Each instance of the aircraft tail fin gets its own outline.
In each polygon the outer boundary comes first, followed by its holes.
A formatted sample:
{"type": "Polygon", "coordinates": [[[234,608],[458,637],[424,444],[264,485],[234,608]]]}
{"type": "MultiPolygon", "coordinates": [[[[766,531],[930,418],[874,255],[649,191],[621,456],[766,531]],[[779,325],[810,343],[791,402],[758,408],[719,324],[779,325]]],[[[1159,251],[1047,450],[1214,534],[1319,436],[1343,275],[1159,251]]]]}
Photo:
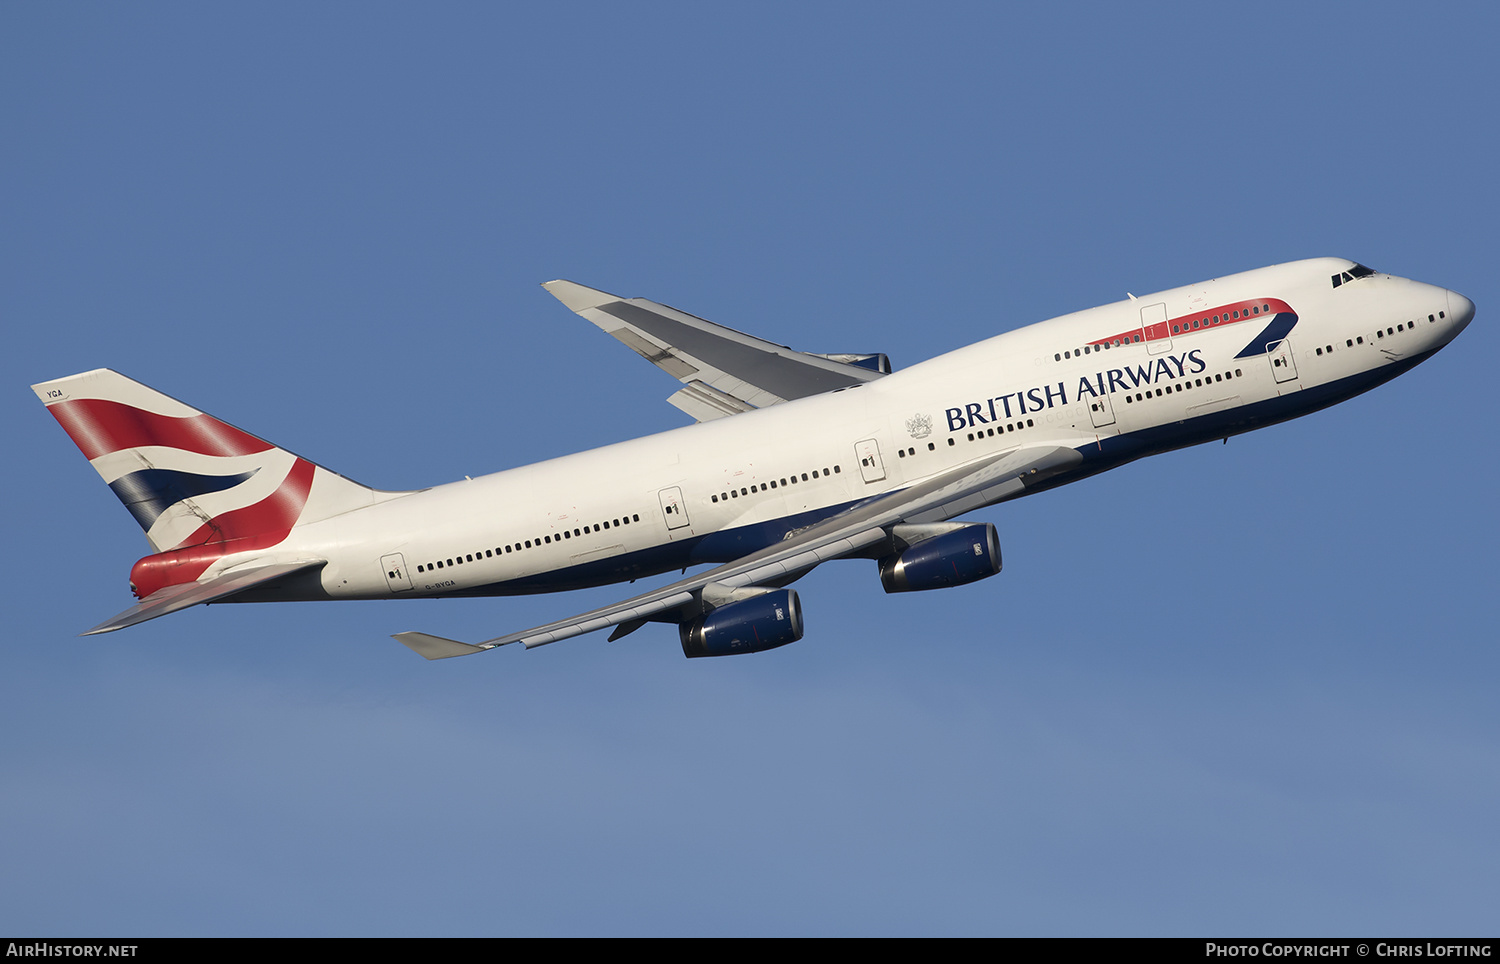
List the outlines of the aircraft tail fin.
{"type": "Polygon", "coordinates": [[[109,369],[100,369],[32,386],[39,398],[141,526],[156,553],[184,550],[213,555],[272,546],[282,541],[293,527],[320,520],[399,495],[372,490],[109,369]]]}

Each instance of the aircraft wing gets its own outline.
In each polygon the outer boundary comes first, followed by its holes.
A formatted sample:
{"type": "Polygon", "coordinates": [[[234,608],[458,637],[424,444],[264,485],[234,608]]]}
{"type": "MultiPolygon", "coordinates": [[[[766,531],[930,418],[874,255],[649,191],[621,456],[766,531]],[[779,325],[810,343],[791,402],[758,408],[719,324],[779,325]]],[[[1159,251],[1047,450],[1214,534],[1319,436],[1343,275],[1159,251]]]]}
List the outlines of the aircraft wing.
{"type": "Polygon", "coordinates": [[[642,298],[626,299],[562,279],[542,285],[565,305],[686,385],[667,400],[701,422],[858,384],[878,378],[890,370],[884,355],[854,355],[824,356],[796,351],[642,298]]]}
{"type": "Polygon", "coordinates": [[[527,649],[612,626],[642,622],[673,610],[697,605],[706,586],[734,589],[788,580],[830,559],[850,555],[889,538],[888,527],[901,523],[922,523],[946,520],[956,515],[1018,494],[1026,487],[1082,462],[1082,456],[1072,448],[1046,446],[1023,448],[986,457],[905,488],[862,502],[824,521],[787,535],[781,543],[624,601],[562,620],[472,645],[420,632],[399,633],[393,637],[429,660],[465,655],[521,641],[527,649]]]}
{"type": "Polygon", "coordinates": [[[264,585],[299,571],[325,565],[327,560],[255,566],[230,570],[205,581],[163,588],[111,619],[81,634],[86,636],[114,631],[199,604],[223,600],[233,595],[251,588],[264,585]]]}

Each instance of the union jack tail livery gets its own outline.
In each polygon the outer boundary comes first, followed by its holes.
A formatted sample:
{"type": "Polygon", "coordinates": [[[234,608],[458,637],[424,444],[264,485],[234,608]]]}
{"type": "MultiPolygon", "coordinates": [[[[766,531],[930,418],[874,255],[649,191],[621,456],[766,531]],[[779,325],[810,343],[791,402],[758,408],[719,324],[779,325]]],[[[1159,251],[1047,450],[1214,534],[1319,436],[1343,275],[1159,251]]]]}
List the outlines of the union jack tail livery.
{"type": "MultiPolygon", "coordinates": [[[[131,573],[132,592],[143,600],[162,590],[212,582],[219,572],[253,567],[254,553],[281,544],[293,528],[376,502],[380,494],[113,371],[101,369],[32,386],[37,395],[142,528],[155,553],[137,562],[131,573]]],[[[243,591],[248,585],[239,578],[233,592],[243,591]]]]}

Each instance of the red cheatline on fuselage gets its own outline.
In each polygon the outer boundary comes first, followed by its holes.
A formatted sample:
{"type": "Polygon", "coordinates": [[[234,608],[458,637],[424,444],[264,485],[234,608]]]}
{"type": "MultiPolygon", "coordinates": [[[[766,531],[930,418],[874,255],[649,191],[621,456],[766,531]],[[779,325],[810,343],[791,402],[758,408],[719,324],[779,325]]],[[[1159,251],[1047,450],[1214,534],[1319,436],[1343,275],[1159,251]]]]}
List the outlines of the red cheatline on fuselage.
{"type": "Polygon", "coordinates": [[[1089,342],[1090,346],[1118,345],[1152,341],[1195,333],[1204,329],[1272,317],[1283,312],[1291,313],[1292,309],[1285,301],[1273,298],[1259,298],[1229,304],[1194,312],[1089,342]]]}

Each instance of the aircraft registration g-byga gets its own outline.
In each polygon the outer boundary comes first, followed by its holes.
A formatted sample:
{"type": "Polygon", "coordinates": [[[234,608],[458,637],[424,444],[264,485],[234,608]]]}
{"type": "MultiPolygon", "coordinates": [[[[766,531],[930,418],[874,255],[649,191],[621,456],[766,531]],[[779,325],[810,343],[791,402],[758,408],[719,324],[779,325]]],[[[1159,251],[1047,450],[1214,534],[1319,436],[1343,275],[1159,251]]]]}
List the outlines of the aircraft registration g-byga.
{"type": "Polygon", "coordinates": [[[1340,258],[1277,265],[1102,306],[1021,328],[893,373],[884,354],[812,354],[791,350],[644,299],[625,299],[563,280],[544,285],[559,301],[684,383],[668,400],[697,420],[695,425],[495,474],[414,491],[370,489],[108,369],[34,385],[37,394],[144,530],[153,551],[130,570],[136,605],[87,633],[113,631],[200,603],[527,594],[615,583],[705,564],[714,566],[610,606],[473,645],[416,631],[394,637],[428,659],[473,653],[519,641],[528,648],[611,626],[615,640],[651,621],[676,623],[688,657],[757,652],[794,642],[804,633],[800,600],[787,585],[828,559],[873,558],[887,593],[958,586],[998,574],[1002,556],[993,524],[949,521],[961,514],[1086,477],[1139,458],[1241,433],[1312,412],[1371,389],[1425,360],[1461,332],[1475,314],[1472,301],[1448,289],[1387,275],[1340,258]]]}

